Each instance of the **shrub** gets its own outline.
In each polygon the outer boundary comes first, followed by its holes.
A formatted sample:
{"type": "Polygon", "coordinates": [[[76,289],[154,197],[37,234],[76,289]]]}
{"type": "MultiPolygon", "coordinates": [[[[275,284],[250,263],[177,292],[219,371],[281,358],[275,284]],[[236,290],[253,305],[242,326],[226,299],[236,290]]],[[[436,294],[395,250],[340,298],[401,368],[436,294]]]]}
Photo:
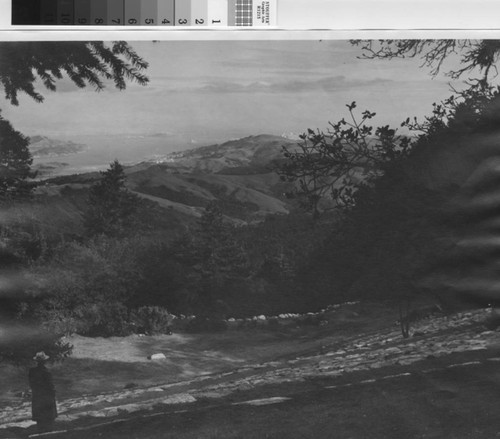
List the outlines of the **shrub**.
{"type": "Polygon", "coordinates": [[[101,336],[105,337],[112,336],[121,336],[130,334],[131,330],[127,308],[121,303],[115,301],[110,303],[98,303],[81,306],[75,309],[75,316],[78,321],[78,333],[90,336],[101,336]]]}
{"type": "Polygon", "coordinates": [[[149,334],[153,334],[170,333],[172,322],[174,317],[164,308],[156,306],[143,306],[132,312],[130,318],[131,324],[134,328],[134,331],[149,334]]]}
{"type": "Polygon", "coordinates": [[[51,332],[62,335],[69,335],[73,334],[79,330],[79,323],[72,314],[72,313],[66,310],[46,309],[40,308],[42,309],[37,310],[37,315],[41,320],[43,328],[51,332]]]}
{"type": "Polygon", "coordinates": [[[58,335],[37,327],[18,324],[8,326],[0,338],[0,362],[8,362],[19,365],[28,365],[32,363],[34,355],[39,351],[43,351],[50,357],[50,361],[59,361],[69,356],[72,352],[73,346],[62,339],[58,335]]]}

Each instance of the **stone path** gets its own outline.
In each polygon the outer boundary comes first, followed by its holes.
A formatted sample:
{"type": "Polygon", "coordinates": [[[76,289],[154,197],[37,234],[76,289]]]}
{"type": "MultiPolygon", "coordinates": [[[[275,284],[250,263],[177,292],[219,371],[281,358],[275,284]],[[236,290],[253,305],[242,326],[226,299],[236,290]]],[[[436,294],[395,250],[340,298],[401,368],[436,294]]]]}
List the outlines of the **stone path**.
{"type": "MultiPolygon", "coordinates": [[[[256,364],[221,374],[200,377],[193,380],[153,387],[129,390],[98,395],[85,395],[80,398],[58,401],[59,421],[72,421],[86,417],[109,418],[122,414],[151,409],[160,405],[167,405],[192,403],[201,398],[221,398],[239,390],[248,390],[262,385],[301,381],[312,377],[338,377],[350,372],[363,371],[397,365],[409,365],[429,357],[438,357],[457,352],[480,350],[500,344],[500,332],[486,330],[481,324],[489,314],[490,310],[479,310],[472,312],[462,313],[447,317],[433,318],[414,325],[413,330],[414,336],[407,339],[403,339],[398,328],[353,337],[341,344],[336,343],[331,346],[324,346],[320,353],[293,359],[256,364]]],[[[14,427],[27,427],[32,425],[30,403],[26,402],[18,406],[6,408],[0,415],[0,428],[14,427]]],[[[405,374],[388,376],[394,378],[405,374]]]]}

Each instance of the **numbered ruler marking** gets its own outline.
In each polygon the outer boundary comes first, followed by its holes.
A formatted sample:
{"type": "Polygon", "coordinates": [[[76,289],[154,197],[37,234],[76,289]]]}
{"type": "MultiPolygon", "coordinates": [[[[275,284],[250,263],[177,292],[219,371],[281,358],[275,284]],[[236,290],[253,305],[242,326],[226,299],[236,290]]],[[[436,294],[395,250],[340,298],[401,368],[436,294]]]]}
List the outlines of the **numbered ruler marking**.
{"type": "Polygon", "coordinates": [[[277,21],[277,0],[12,0],[12,25],[79,26],[151,26],[225,27],[229,26],[248,27],[256,26],[260,27],[275,26],[277,21]]]}

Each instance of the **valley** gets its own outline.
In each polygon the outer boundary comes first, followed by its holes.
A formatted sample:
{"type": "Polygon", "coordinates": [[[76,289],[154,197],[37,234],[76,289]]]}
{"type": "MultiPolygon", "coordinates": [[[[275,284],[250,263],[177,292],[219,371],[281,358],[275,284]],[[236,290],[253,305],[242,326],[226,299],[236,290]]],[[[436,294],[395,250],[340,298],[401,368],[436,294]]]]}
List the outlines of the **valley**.
{"type": "MultiPolygon", "coordinates": [[[[289,184],[281,182],[275,171],[276,164],[282,160],[282,146],[293,146],[293,142],[285,138],[268,135],[258,135],[231,141],[218,145],[206,146],[156,157],[150,161],[143,161],[125,167],[127,188],[142,197],[157,203],[161,206],[184,215],[199,217],[204,207],[210,202],[219,201],[225,215],[238,223],[260,221],[269,215],[290,213],[291,204],[285,193],[294,187],[289,184]]],[[[46,173],[51,171],[51,162],[41,163],[35,157],[35,169],[39,169],[44,183],[38,190],[38,194],[47,196],[81,190],[93,183],[100,175],[96,172],[79,172],[74,174],[52,177],[46,173]]],[[[56,141],[54,146],[46,148],[50,157],[58,151],[63,159],[70,155],[78,154],[78,160],[83,161],[86,153],[84,149],[75,151],[72,141],[62,146],[56,141]]],[[[110,163],[102,163],[99,167],[105,167],[110,163]]],[[[74,165],[67,165],[65,173],[74,165]]],[[[86,169],[87,165],[83,165],[82,170],[86,169]]],[[[59,165],[53,164],[54,169],[59,165]]]]}

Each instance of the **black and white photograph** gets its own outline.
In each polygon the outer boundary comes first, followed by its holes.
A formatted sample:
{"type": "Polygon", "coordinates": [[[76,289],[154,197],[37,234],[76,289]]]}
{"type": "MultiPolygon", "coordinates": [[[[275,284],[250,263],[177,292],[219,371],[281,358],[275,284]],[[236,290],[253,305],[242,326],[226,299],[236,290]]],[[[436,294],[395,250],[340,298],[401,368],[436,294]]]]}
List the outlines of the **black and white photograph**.
{"type": "Polygon", "coordinates": [[[300,39],[294,38],[83,40],[0,41],[0,438],[58,438],[223,439],[230,438],[491,439],[500,436],[498,405],[500,394],[500,189],[500,39],[363,39],[354,31],[351,39],[337,39],[333,33],[300,39]]]}

